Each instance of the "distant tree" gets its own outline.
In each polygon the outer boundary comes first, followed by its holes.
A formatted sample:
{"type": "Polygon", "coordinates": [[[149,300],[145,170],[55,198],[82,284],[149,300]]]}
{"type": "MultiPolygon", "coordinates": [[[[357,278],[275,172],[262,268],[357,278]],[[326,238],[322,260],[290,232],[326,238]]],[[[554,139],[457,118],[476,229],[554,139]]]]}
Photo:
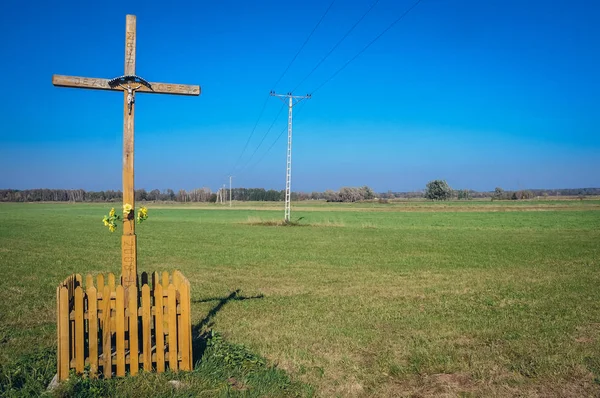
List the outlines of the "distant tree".
{"type": "Polygon", "coordinates": [[[339,196],[342,202],[355,202],[361,199],[360,193],[358,189],[353,187],[342,187],[339,192],[339,196]]]}
{"type": "Polygon", "coordinates": [[[374,198],[376,196],[375,195],[372,189],[366,185],[359,189],[362,195],[362,200],[369,200],[374,198]]]}
{"type": "Polygon", "coordinates": [[[518,200],[531,199],[535,196],[532,191],[528,190],[521,190],[513,193],[511,197],[512,200],[518,200]]]}
{"type": "Polygon", "coordinates": [[[158,200],[160,193],[161,192],[157,189],[154,189],[148,193],[148,200],[152,200],[153,201],[158,200]]]}
{"type": "Polygon", "coordinates": [[[176,196],[175,192],[171,189],[167,189],[167,192],[171,201],[175,201],[176,197],[176,196]]]}
{"type": "Polygon", "coordinates": [[[445,180],[434,180],[427,183],[426,187],[425,196],[427,199],[436,200],[449,200],[452,196],[452,190],[445,180]]]}
{"type": "Polygon", "coordinates": [[[468,200],[472,199],[470,191],[466,189],[462,189],[457,191],[457,198],[460,200],[468,200]]]}
{"type": "Polygon", "coordinates": [[[135,200],[138,201],[143,201],[147,200],[147,197],[148,195],[145,189],[138,189],[140,190],[135,190],[135,200]]]}
{"type": "MultiPolygon", "coordinates": [[[[267,201],[278,201],[282,200],[282,198],[281,191],[271,190],[273,189],[266,191],[264,195],[264,200],[267,201]]],[[[298,201],[298,196],[296,192],[291,192],[290,196],[290,200],[294,201],[298,201]]],[[[283,199],[285,199],[285,191],[283,194],[283,199]]]]}
{"type": "Polygon", "coordinates": [[[504,198],[504,192],[503,188],[499,187],[496,187],[494,193],[493,199],[500,200],[504,198]]]}
{"type": "Polygon", "coordinates": [[[333,191],[334,190],[326,190],[323,195],[327,202],[341,202],[340,197],[338,193],[333,191]]]}
{"type": "Polygon", "coordinates": [[[186,202],[187,200],[187,194],[186,190],[182,189],[180,189],[176,197],[176,200],[179,202],[186,202]]]}
{"type": "Polygon", "coordinates": [[[249,200],[252,201],[265,201],[266,191],[264,188],[252,188],[248,191],[250,191],[250,196],[249,200]]]}
{"type": "Polygon", "coordinates": [[[305,192],[299,191],[301,192],[296,192],[296,200],[300,201],[304,201],[310,199],[310,194],[305,192]]]}
{"type": "Polygon", "coordinates": [[[532,199],[535,197],[534,193],[530,190],[525,190],[521,192],[521,199],[532,199]]]}

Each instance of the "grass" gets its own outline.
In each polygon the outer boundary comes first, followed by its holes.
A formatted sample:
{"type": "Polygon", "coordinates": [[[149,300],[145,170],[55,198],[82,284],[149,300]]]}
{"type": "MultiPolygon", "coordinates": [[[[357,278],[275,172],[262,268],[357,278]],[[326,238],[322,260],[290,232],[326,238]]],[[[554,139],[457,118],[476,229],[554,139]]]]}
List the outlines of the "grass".
{"type": "MultiPolygon", "coordinates": [[[[201,396],[220,397],[307,396],[311,396],[313,392],[311,387],[298,382],[292,382],[283,370],[267,365],[265,359],[250,352],[244,346],[228,343],[217,333],[212,332],[204,334],[201,338],[203,342],[202,353],[193,371],[189,372],[155,374],[142,372],[136,377],[113,378],[107,380],[90,378],[88,374],[78,375],[72,373],[68,381],[60,384],[56,389],[45,394],[59,397],[96,397],[100,398],[113,397],[192,397],[201,396]]],[[[5,397],[34,396],[43,393],[55,372],[54,352],[47,351],[37,354],[24,356],[6,366],[0,366],[0,393],[5,397]]]]}
{"type": "MultiPolygon", "coordinates": [[[[192,319],[198,333],[220,332],[219,352],[206,348],[193,372],[174,375],[149,375],[95,383],[78,378],[64,388],[67,394],[77,391],[154,391],[161,394],[285,396],[501,396],[596,396],[600,394],[600,233],[600,200],[562,201],[543,200],[520,202],[451,202],[443,204],[420,202],[343,204],[305,203],[293,206],[292,219],[304,228],[281,228],[278,224],[284,212],[270,204],[236,204],[232,209],[215,205],[149,206],[150,219],[138,227],[139,272],[180,269],[192,284],[192,319]],[[245,369],[238,362],[226,364],[224,357],[257,358],[255,368],[245,369]],[[168,380],[180,378],[186,389],[174,391],[168,380]],[[244,355],[218,355],[241,351],[244,355]]],[[[55,327],[55,286],[70,273],[120,272],[119,235],[109,233],[100,222],[109,205],[89,204],[0,204],[0,252],[0,346],[0,383],[26,396],[54,373],[55,327]],[[21,379],[6,376],[28,368],[21,379]]]]}

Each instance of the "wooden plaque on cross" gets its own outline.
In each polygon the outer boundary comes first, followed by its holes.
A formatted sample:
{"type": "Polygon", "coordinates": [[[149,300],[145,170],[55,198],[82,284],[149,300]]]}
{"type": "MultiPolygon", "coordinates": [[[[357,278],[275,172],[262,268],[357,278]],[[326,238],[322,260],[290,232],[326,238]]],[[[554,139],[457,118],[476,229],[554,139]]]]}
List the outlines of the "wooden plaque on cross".
{"type": "MultiPolygon", "coordinates": [[[[198,96],[201,90],[199,85],[189,85],[149,82],[135,75],[136,61],[136,15],[126,15],[125,53],[125,70],[124,75],[113,79],[94,78],[58,75],[53,75],[52,80],[54,86],[119,91],[123,91],[124,97],[123,150],[123,204],[130,204],[135,210],[134,171],[134,130],[135,96],[136,92],[198,96]]],[[[135,218],[131,212],[130,217],[124,217],[122,241],[122,285],[126,287],[137,284],[137,242],[135,232],[135,218]]]]}

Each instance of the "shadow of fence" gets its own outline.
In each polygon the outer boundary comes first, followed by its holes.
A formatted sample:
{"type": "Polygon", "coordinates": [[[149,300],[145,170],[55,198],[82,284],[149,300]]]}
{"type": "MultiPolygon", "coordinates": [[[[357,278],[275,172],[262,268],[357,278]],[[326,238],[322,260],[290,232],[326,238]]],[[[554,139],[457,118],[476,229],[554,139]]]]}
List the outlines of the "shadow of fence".
{"type": "Polygon", "coordinates": [[[244,296],[240,295],[240,289],[237,289],[224,297],[214,297],[195,300],[192,300],[192,303],[198,303],[217,302],[213,308],[209,311],[205,317],[196,324],[192,326],[192,347],[193,357],[195,362],[199,361],[202,357],[206,349],[209,335],[209,329],[212,325],[211,320],[218,312],[222,310],[225,305],[232,301],[240,301],[256,299],[260,299],[264,297],[262,294],[254,296],[244,296]]]}

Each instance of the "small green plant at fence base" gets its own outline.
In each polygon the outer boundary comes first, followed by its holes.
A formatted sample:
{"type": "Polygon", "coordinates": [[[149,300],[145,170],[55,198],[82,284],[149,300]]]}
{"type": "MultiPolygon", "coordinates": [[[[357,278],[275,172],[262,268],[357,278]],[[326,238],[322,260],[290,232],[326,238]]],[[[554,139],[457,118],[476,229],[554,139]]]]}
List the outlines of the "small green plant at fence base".
{"type": "Polygon", "coordinates": [[[224,341],[221,335],[211,330],[209,333],[209,338],[207,341],[207,347],[211,347],[214,351],[214,356],[223,360],[227,366],[240,367],[241,369],[248,370],[267,365],[265,359],[249,351],[244,345],[234,344],[224,341]]]}

